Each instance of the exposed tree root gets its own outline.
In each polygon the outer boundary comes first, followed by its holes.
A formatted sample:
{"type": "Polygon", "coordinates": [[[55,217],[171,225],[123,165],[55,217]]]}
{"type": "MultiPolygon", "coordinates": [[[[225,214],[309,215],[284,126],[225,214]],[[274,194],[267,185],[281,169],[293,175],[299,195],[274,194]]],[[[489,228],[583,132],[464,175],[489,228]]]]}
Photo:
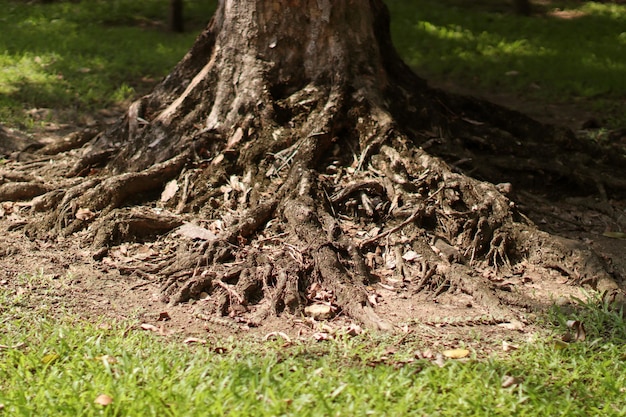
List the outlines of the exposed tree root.
{"type": "MultiPolygon", "coordinates": [[[[308,28],[320,37],[319,43],[299,40],[314,49],[303,54],[289,52],[305,48],[272,41],[266,27],[299,39],[288,13],[275,15],[264,2],[234,6],[227,16],[223,7],[174,72],[151,94],[134,103],[115,127],[92,138],[82,153],[67,149],[82,144],[94,131],[40,152],[66,151],[55,178],[43,184],[34,173],[50,172],[50,166],[14,164],[1,173],[12,181],[0,185],[0,199],[31,199],[33,215],[40,217],[25,228],[33,238],[79,233],[96,248],[126,241],[155,240],[170,251],[143,269],[162,278],[163,298],[174,303],[208,297],[209,314],[243,319],[257,325],[270,315],[303,312],[306,304],[323,304],[374,329],[393,330],[393,323],[377,314],[375,285],[438,296],[447,290],[468,293],[492,315],[514,321],[519,314],[502,295],[494,279],[521,269],[528,263],[559,272],[574,282],[616,294],[621,291],[616,278],[609,275],[601,261],[586,249],[537,230],[504,192],[529,185],[537,189],[574,185],[573,193],[598,192],[605,198],[625,192],[626,183],[610,169],[624,169],[623,158],[602,155],[595,146],[578,141],[571,133],[541,125],[516,113],[477,100],[453,96],[429,88],[400,62],[390,44],[387,15],[381,3],[373,0],[346,10],[348,2],[336,2],[329,27],[308,28]],[[352,34],[343,18],[375,29],[352,34]],[[250,46],[249,30],[262,42],[250,46]],[[351,49],[350,45],[372,45],[372,49],[351,49]]],[[[319,12],[318,1],[303,1],[313,14],[319,12]]],[[[320,19],[300,20],[306,28],[320,19]]]]}
{"type": "Polygon", "coordinates": [[[45,185],[34,182],[11,182],[0,185],[0,201],[13,201],[28,200],[40,195],[48,191],[45,185]]]}
{"type": "Polygon", "coordinates": [[[52,143],[41,148],[36,153],[40,155],[56,155],[63,152],[79,148],[93,139],[97,135],[101,133],[101,130],[96,128],[86,128],[70,134],[67,137],[60,141],[52,143]]]}
{"type": "MultiPolygon", "coordinates": [[[[469,294],[497,320],[517,320],[519,316],[498,293],[490,279],[501,271],[509,271],[521,262],[528,262],[558,271],[571,279],[572,283],[589,285],[603,291],[621,295],[619,287],[596,257],[581,246],[538,231],[516,211],[513,203],[494,186],[452,172],[444,163],[416,148],[391,147],[382,143],[369,155],[367,169],[354,170],[361,158],[343,158],[331,155],[316,162],[311,159],[312,152],[295,155],[282,173],[264,186],[272,192],[254,189],[256,203],[251,203],[252,185],[237,177],[212,185],[221,187],[221,202],[213,201],[207,220],[215,229],[215,237],[192,240],[180,246],[176,257],[167,259],[145,271],[165,277],[164,296],[171,302],[182,302],[208,294],[215,300],[213,315],[245,316],[250,324],[260,324],[269,315],[301,312],[304,305],[317,301],[307,298],[307,290],[317,284],[331,295],[329,300],[342,313],[376,329],[391,330],[394,325],[376,314],[369,288],[374,282],[403,282],[414,292],[431,292],[435,297],[443,291],[457,290],[469,294]],[[417,259],[404,260],[409,250],[417,254],[417,259]],[[390,276],[385,270],[391,264],[395,272],[390,276]]],[[[59,211],[45,216],[58,232],[70,234],[90,225],[94,248],[129,240],[148,239],[174,230],[195,215],[178,215],[172,212],[121,208],[138,197],[159,196],[170,179],[184,185],[165,206],[177,207],[198,197],[189,184],[203,169],[189,164],[190,155],[184,154],[140,172],[116,175],[109,178],[88,178],[73,184],[68,190],[45,193],[32,202],[34,212],[57,206],[59,211]],[[90,215],[80,217],[79,208],[88,208],[90,215]]],[[[310,140],[298,149],[320,147],[310,140]]]]}

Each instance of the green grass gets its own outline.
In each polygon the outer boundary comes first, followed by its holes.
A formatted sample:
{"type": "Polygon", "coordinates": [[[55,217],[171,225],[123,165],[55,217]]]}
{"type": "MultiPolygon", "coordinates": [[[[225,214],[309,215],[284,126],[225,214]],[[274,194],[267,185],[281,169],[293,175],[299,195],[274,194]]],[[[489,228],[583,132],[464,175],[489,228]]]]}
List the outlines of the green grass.
{"type": "MultiPolygon", "coordinates": [[[[582,304],[577,312],[567,315],[554,309],[546,318],[548,323],[559,324],[576,317],[587,325],[587,340],[557,350],[551,337],[539,336],[510,355],[485,355],[478,344],[467,361],[449,360],[441,367],[430,361],[415,358],[414,351],[424,348],[418,340],[408,339],[408,343],[397,345],[400,336],[345,336],[329,342],[297,342],[287,347],[282,342],[208,338],[209,344],[188,346],[176,339],[165,339],[138,329],[134,322],[113,322],[89,323],[64,311],[58,297],[62,296],[65,282],[40,276],[19,278],[9,286],[0,286],[0,345],[11,346],[23,343],[21,348],[0,349],[0,415],[35,416],[271,416],[282,415],[305,416],[420,415],[439,416],[555,416],[625,416],[626,362],[623,346],[626,341],[626,323],[620,315],[593,300],[582,304]],[[110,396],[114,401],[106,407],[93,402],[101,393],[110,396]],[[506,388],[501,387],[505,376],[517,377],[519,384],[506,388]]],[[[555,327],[556,335],[566,330],[555,327]]]]}
{"type": "Polygon", "coordinates": [[[215,1],[185,1],[185,16],[194,16],[187,21],[188,32],[183,35],[170,33],[165,28],[167,2],[156,0],[137,1],[121,0],[85,0],[80,2],[58,1],[51,4],[42,4],[12,0],[0,0],[2,35],[0,39],[0,122],[11,125],[33,126],[23,111],[33,108],[53,108],[62,110],[74,117],[119,103],[146,92],[155,82],[168,73],[189,48],[197,35],[211,16],[215,1]]]}
{"type": "Polygon", "coordinates": [[[392,29],[395,43],[407,61],[427,78],[450,81],[479,90],[505,92],[552,102],[581,102],[594,110],[608,113],[606,122],[613,126],[626,124],[626,104],[623,99],[626,92],[626,5],[590,2],[551,2],[531,18],[512,15],[510,2],[487,0],[472,2],[457,0],[422,0],[411,2],[400,0],[388,0],[392,15],[392,29]],[[578,12],[581,16],[567,19],[555,17],[547,13],[557,8],[570,12],[578,12]]]}
{"type": "MultiPolygon", "coordinates": [[[[553,102],[576,102],[602,114],[608,128],[626,125],[624,95],[626,91],[626,6],[607,3],[554,1],[530,18],[511,14],[509,2],[498,0],[463,1],[459,0],[386,0],[391,9],[394,40],[403,57],[426,78],[447,81],[481,90],[495,91],[553,102]],[[555,18],[545,13],[557,7],[583,14],[574,19],[555,18]]],[[[13,0],[0,0],[2,35],[0,39],[0,123],[30,128],[36,122],[24,111],[33,108],[55,108],[64,122],[74,122],[96,110],[125,102],[147,92],[160,78],[167,74],[188,49],[210,16],[216,0],[189,0],[185,2],[188,32],[182,35],[168,33],[165,29],[167,1],[102,0],[58,1],[51,4],[13,0]]]]}

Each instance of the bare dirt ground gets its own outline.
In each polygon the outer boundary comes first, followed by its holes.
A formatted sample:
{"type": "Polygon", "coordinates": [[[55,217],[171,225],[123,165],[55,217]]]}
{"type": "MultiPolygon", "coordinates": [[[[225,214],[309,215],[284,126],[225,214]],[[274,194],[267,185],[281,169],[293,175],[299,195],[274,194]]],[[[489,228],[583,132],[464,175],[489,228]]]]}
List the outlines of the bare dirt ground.
{"type": "MultiPolygon", "coordinates": [[[[29,203],[2,202],[0,206],[0,285],[17,290],[42,293],[41,302],[57,304],[61,313],[69,312],[90,321],[127,320],[153,325],[152,329],[166,336],[246,335],[262,337],[276,331],[295,337],[322,339],[330,337],[337,331],[358,332],[358,327],[349,319],[340,315],[326,321],[285,314],[263,322],[261,327],[250,327],[245,323],[226,318],[220,322],[203,314],[203,299],[177,305],[170,305],[162,300],[161,283],[151,276],[137,270],[135,266],[148,262],[167,247],[158,241],[129,243],[114,247],[105,253],[95,253],[91,247],[84,245],[80,235],[48,241],[26,238],[22,228],[29,220],[29,203]],[[26,274],[40,274],[51,279],[40,281],[54,287],[55,301],[45,300],[47,292],[40,288],[16,288],[25,284],[16,277],[26,274]]],[[[572,297],[585,298],[585,292],[578,286],[573,285],[553,267],[543,269],[523,265],[506,277],[492,282],[494,289],[519,311],[519,321],[502,323],[485,320],[463,321],[468,317],[480,317],[486,313],[472,297],[461,292],[424,293],[415,290],[416,283],[397,277],[393,258],[386,261],[387,271],[377,271],[383,279],[368,290],[379,315],[392,322],[398,331],[437,344],[454,344],[459,338],[490,346],[501,340],[521,341],[541,329],[536,318],[554,303],[567,304],[572,297]]],[[[557,200],[515,189],[511,196],[525,214],[545,231],[584,243],[599,255],[616,277],[626,277],[626,241],[619,232],[626,223],[626,201],[602,201],[592,198],[557,200]]],[[[15,139],[19,149],[38,141],[48,143],[61,139],[75,127],[52,125],[30,138],[15,132],[4,131],[5,154],[9,136],[15,139]]],[[[594,117],[583,109],[561,108],[550,105],[553,122],[566,124],[575,128],[581,117],[594,117]]],[[[512,107],[545,114],[535,103],[525,103],[513,100],[512,107]]],[[[183,239],[179,236],[169,235],[167,239],[183,239]]],[[[501,96],[499,102],[507,101],[501,96]]]]}

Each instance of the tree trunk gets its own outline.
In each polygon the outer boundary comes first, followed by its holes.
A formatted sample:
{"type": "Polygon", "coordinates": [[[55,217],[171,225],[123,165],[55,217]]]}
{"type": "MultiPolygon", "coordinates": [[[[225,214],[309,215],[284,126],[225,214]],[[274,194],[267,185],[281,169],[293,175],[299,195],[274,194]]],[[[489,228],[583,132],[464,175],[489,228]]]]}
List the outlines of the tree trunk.
{"type": "Polygon", "coordinates": [[[514,4],[516,13],[521,15],[528,16],[530,15],[532,11],[532,7],[530,1],[528,0],[514,0],[514,4]]]}
{"type": "Polygon", "coordinates": [[[169,5],[168,21],[170,30],[174,32],[180,33],[184,32],[183,4],[183,0],[170,0],[169,5]]]}
{"type": "Polygon", "coordinates": [[[381,0],[222,0],[212,20],[185,57],[154,91],[131,105],[125,117],[111,129],[94,137],[69,172],[65,185],[40,197],[33,209],[51,212],[44,220],[31,226],[28,233],[74,233],[88,226],[96,248],[126,239],[146,239],[180,225],[182,220],[196,223],[178,230],[178,254],[148,271],[162,275],[164,296],[175,303],[210,293],[216,315],[244,316],[259,324],[267,315],[301,311],[309,303],[326,303],[373,328],[391,329],[393,324],[375,314],[372,284],[387,279],[392,262],[394,278],[419,292],[457,290],[472,294],[495,318],[515,319],[489,278],[518,267],[525,262],[549,269],[558,263],[561,271],[571,271],[571,279],[614,291],[618,286],[589,252],[538,231],[503,193],[509,186],[490,184],[521,177],[512,186],[550,187],[558,182],[578,191],[602,189],[605,193],[624,190],[624,181],[588,158],[596,149],[575,139],[571,132],[552,128],[492,104],[431,89],[401,61],[391,43],[388,12],[381,0]],[[151,221],[152,216],[127,208],[140,204],[154,205],[175,217],[151,221]],[[575,171],[553,161],[565,159],[582,167],[575,171]],[[455,163],[453,168],[431,153],[455,163]]]}

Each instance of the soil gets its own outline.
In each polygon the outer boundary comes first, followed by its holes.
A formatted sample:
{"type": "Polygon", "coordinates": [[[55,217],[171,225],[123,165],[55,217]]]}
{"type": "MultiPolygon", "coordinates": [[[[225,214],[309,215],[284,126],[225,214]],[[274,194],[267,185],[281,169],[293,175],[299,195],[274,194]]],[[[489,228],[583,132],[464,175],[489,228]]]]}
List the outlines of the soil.
{"type": "MultiPolygon", "coordinates": [[[[167,246],[166,242],[150,241],[124,244],[111,248],[104,257],[82,242],[80,235],[52,240],[26,238],[23,228],[29,217],[29,204],[4,202],[0,206],[0,284],[17,292],[23,281],[15,278],[27,274],[40,274],[52,279],[46,281],[53,291],[61,311],[76,315],[88,321],[130,320],[138,324],[153,324],[166,337],[218,337],[236,334],[260,338],[273,332],[283,332],[291,337],[323,339],[338,331],[352,331],[356,325],[355,320],[339,315],[327,320],[315,320],[286,312],[276,317],[270,317],[255,327],[226,318],[222,323],[202,313],[210,297],[178,304],[163,302],[162,284],[153,276],[141,272],[138,266],[148,264],[167,246]]],[[[460,340],[470,341],[483,350],[493,348],[502,340],[517,341],[524,340],[545,329],[534,320],[555,303],[574,303],[573,298],[585,298],[588,292],[555,269],[543,270],[529,265],[493,283],[508,292],[511,303],[520,311],[519,321],[513,324],[484,321],[464,322],[467,317],[486,317],[488,312],[471,296],[459,290],[436,295],[415,291],[415,284],[398,278],[394,272],[393,262],[389,262],[386,278],[369,288],[379,316],[391,322],[398,331],[410,333],[427,345],[440,344],[452,346],[460,340]]],[[[517,190],[510,199],[544,231],[581,242],[600,256],[617,276],[626,276],[626,240],[604,232],[620,231],[626,221],[626,201],[601,202],[593,198],[552,199],[532,190],[517,190]]],[[[63,140],[72,130],[78,131],[86,126],[51,125],[29,136],[13,130],[4,129],[5,154],[33,145],[40,146],[63,140]]],[[[511,107],[545,115],[544,108],[553,108],[553,118],[547,120],[554,123],[572,120],[571,114],[594,115],[583,109],[565,108],[542,103],[520,101],[518,97],[499,95],[496,100],[511,107]]],[[[41,292],[41,304],[49,303],[50,289],[31,288],[27,291],[41,292]]],[[[115,113],[104,112],[93,117],[100,122],[115,120],[115,113]]],[[[171,235],[168,239],[185,239],[171,235]]]]}

